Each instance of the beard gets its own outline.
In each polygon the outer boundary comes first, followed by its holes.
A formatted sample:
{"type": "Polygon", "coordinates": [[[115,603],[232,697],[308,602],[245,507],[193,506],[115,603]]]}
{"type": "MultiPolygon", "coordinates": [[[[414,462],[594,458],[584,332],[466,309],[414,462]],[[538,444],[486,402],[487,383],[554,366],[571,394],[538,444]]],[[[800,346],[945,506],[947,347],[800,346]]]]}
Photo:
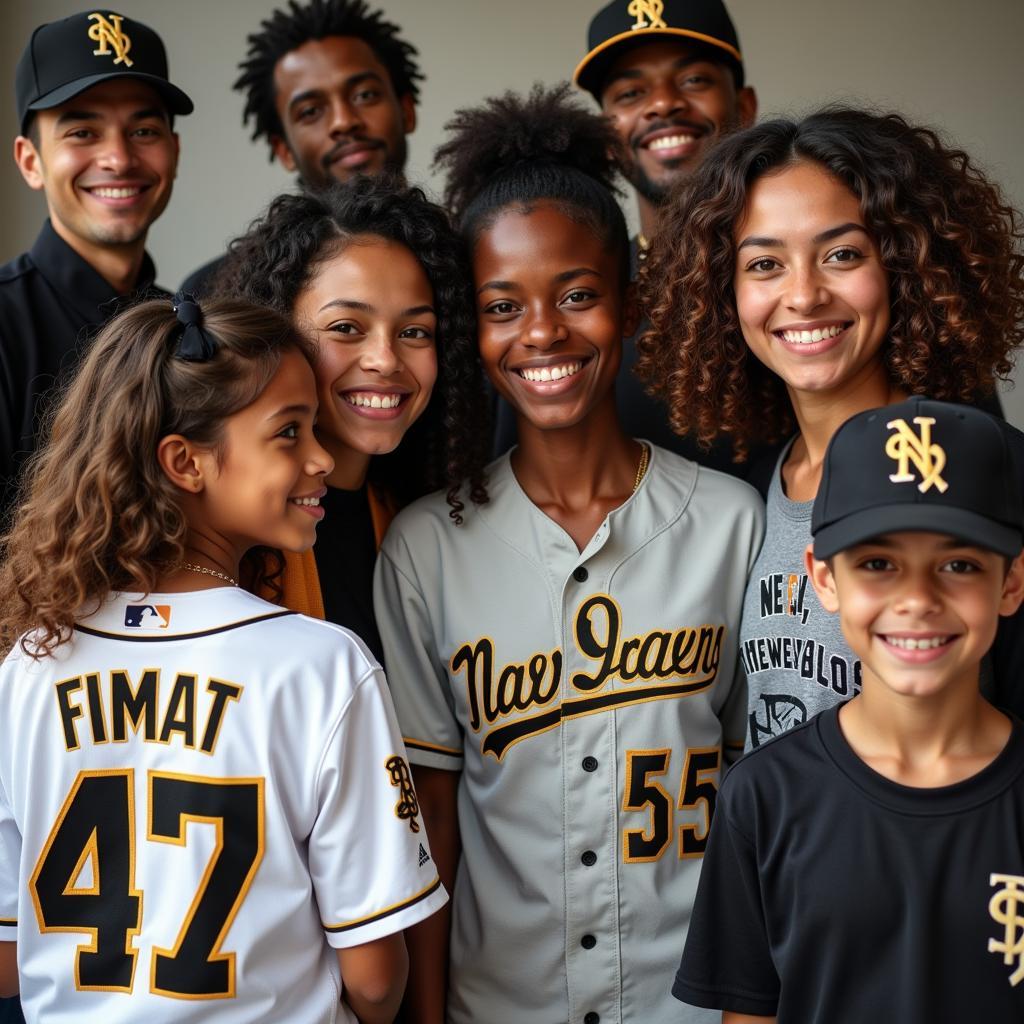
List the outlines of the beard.
{"type": "Polygon", "coordinates": [[[665,203],[671,191],[672,185],[677,178],[664,183],[658,182],[647,175],[637,161],[627,168],[623,168],[623,175],[632,187],[653,206],[660,207],[665,203]]]}
{"type": "MultiPolygon", "coordinates": [[[[718,140],[739,127],[738,113],[716,127],[711,121],[705,123],[710,130],[706,133],[707,143],[706,148],[701,152],[699,161],[695,164],[682,161],[672,164],[665,165],[663,178],[653,179],[644,169],[635,152],[635,144],[630,147],[631,162],[621,168],[622,174],[639,195],[655,207],[661,207],[666,203],[675,186],[682,180],[698,171],[706,154],[718,140]]],[[[654,127],[677,127],[673,122],[666,122],[662,125],[647,126],[645,133],[650,131],[654,127]]],[[[678,127],[689,127],[685,124],[678,127]]]]}
{"type": "Polygon", "coordinates": [[[406,136],[400,135],[388,152],[381,167],[375,171],[358,171],[354,173],[346,171],[343,176],[334,175],[329,162],[297,161],[300,186],[305,189],[317,190],[329,187],[338,182],[346,183],[358,177],[368,176],[372,177],[385,176],[404,184],[404,171],[407,159],[408,148],[406,136]]]}

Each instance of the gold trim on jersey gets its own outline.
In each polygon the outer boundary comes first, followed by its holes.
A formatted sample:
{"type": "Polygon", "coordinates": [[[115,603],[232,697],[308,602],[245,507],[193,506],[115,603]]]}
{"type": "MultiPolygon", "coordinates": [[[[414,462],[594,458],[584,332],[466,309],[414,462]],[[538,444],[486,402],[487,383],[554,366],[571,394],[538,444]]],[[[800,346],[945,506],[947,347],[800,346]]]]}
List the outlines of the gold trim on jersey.
{"type": "MultiPolygon", "coordinates": [[[[135,829],[134,768],[79,771],[55,819],[28,881],[28,890],[33,903],[37,924],[41,933],[86,933],[92,941],[76,946],[74,958],[74,982],[76,991],[131,992],[138,964],[139,950],[133,946],[133,939],[139,936],[142,926],[144,893],[135,886],[136,857],[134,839],[135,829]],[[139,900],[135,926],[125,929],[124,952],[131,960],[131,973],[127,986],[107,985],[84,985],[80,977],[80,960],[82,954],[99,952],[99,926],[79,925],[47,925],[44,912],[39,899],[38,884],[44,865],[85,780],[100,777],[121,777],[125,779],[129,865],[128,872],[128,895],[139,900]]],[[[71,898],[81,896],[86,898],[99,895],[99,854],[93,862],[96,873],[96,893],[65,889],[65,895],[71,898]]],[[[86,847],[97,836],[94,830],[86,847]]]]}
{"type": "Polygon", "coordinates": [[[698,859],[704,856],[712,822],[719,784],[721,777],[722,751],[719,746],[687,748],[684,764],[677,809],[684,810],[694,809],[703,801],[705,809],[705,826],[702,834],[698,834],[696,825],[686,822],[680,824],[678,832],[678,859],[698,859]],[[698,764],[699,759],[710,760],[708,764],[698,764]]]}
{"type": "Polygon", "coordinates": [[[369,924],[401,911],[427,898],[442,885],[439,876],[435,876],[432,882],[413,896],[374,913],[355,920],[339,924],[333,924],[321,923],[324,930],[331,933],[338,933],[369,924]]]}
{"type": "Polygon", "coordinates": [[[265,780],[261,777],[217,777],[151,770],[147,774],[148,809],[146,838],[151,841],[186,847],[188,839],[187,825],[191,822],[214,825],[216,839],[215,845],[172,948],[152,946],[150,978],[150,991],[155,994],[183,1000],[207,1000],[236,997],[236,952],[222,952],[221,947],[252,885],[265,852],[265,780]],[[182,992],[159,987],[155,979],[160,959],[173,960],[178,958],[181,948],[225,849],[224,832],[226,818],[222,815],[205,815],[179,810],[176,836],[153,832],[154,782],[161,779],[178,781],[207,786],[255,786],[257,793],[257,847],[245,876],[206,958],[206,963],[227,962],[228,988],[222,992],[182,992]]]}
{"type": "Polygon", "coordinates": [[[435,752],[444,754],[459,758],[464,758],[464,753],[462,749],[451,748],[438,744],[405,736],[403,736],[403,741],[407,748],[412,748],[429,752],[435,752]]]}
{"type": "Polygon", "coordinates": [[[86,843],[78,860],[71,872],[67,883],[62,891],[63,896],[82,896],[86,895],[97,896],[101,894],[100,885],[100,871],[98,845],[98,826],[93,829],[89,839],[86,843]],[[91,886],[79,886],[75,884],[83,872],[86,862],[90,864],[93,875],[93,880],[91,886]]]}
{"type": "Polygon", "coordinates": [[[621,812],[641,812],[649,803],[650,807],[650,836],[642,828],[630,829],[624,828],[622,834],[622,858],[624,863],[648,863],[658,861],[672,843],[671,814],[673,798],[659,781],[652,781],[651,776],[665,776],[669,768],[672,752],[671,748],[655,749],[630,749],[625,752],[626,769],[621,808],[621,812]],[[645,794],[648,790],[658,792],[663,800],[665,810],[661,817],[667,817],[667,822],[659,822],[658,808],[650,798],[636,799],[640,794],[634,792],[634,769],[638,758],[641,762],[640,777],[640,791],[645,794]],[[644,855],[635,851],[656,843],[657,847],[644,855]],[[662,837],[657,836],[659,831],[663,833],[662,837]]]}

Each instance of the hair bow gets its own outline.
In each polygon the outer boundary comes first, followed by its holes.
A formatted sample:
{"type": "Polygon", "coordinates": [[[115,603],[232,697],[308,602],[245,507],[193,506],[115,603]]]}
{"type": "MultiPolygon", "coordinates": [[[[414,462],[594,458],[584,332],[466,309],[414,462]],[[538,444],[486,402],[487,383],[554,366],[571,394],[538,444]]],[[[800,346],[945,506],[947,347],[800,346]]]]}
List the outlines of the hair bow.
{"type": "Polygon", "coordinates": [[[202,309],[193,297],[179,294],[174,301],[173,308],[178,320],[183,326],[183,330],[179,338],[175,354],[179,358],[192,362],[204,362],[210,360],[217,353],[218,343],[214,335],[202,326],[203,316],[202,309]]]}

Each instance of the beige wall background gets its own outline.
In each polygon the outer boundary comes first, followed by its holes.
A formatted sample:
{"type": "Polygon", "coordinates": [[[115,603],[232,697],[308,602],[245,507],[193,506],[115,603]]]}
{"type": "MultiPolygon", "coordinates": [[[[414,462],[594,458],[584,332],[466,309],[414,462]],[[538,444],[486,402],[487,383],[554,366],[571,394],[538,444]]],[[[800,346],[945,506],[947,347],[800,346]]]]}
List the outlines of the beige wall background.
{"type": "MultiPolygon", "coordinates": [[[[846,100],[900,111],[909,117],[938,127],[969,152],[1003,186],[1011,203],[1024,210],[1024,60],[1024,0],[727,0],[741,39],[749,82],[758,89],[761,115],[804,112],[825,101],[846,100]]],[[[282,0],[119,0],[113,8],[143,20],[159,31],[168,47],[172,80],[193,96],[197,112],[178,121],[183,156],[171,205],[149,234],[162,285],[174,289],[189,271],[217,254],[291,179],[241,127],[242,97],[230,89],[249,34],[282,0]]],[[[494,93],[567,78],[584,51],[587,22],[604,0],[375,0],[418,49],[425,75],[417,129],[410,141],[409,178],[435,192],[439,184],[429,172],[431,155],[453,110],[494,93]]],[[[68,0],[2,0],[6,31],[0,35],[0,66],[7,100],[0,105],[0,133],[9,149],[17,131],[13,97],[14,64],[33,27],[85,8],[68,0]]],[[[24,186],[10,156],[0,162],[0,262],[30,246],[46,211],[41,198],[24,186]]],[[[1010,419],[1024,428],[1024,386],[1004,397],[1010,419]]]]}

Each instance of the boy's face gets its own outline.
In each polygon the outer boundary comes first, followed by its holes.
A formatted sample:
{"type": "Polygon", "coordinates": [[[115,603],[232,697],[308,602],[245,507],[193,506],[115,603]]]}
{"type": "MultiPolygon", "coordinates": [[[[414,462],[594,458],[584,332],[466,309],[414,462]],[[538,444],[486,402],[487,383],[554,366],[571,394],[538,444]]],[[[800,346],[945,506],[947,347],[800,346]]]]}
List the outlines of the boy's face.
{"type": "Polygon", "coordinates": [[[863,665],[866,686],[874,679],[895,694],[921,698],[940,695],[953,687],[977,686],[980,661],[994,640],[999,616],[1015,613],[1024,597],[1024,555],[1016,558],[1007,572],[1004,556],[942,534],[919,532],[903,532],[884,535],[841,552],[828,564],[814,559],[811,546],[806,553],[808,570],[822,606],[831,612],[838,612],[843,635],[863,665]]]}

